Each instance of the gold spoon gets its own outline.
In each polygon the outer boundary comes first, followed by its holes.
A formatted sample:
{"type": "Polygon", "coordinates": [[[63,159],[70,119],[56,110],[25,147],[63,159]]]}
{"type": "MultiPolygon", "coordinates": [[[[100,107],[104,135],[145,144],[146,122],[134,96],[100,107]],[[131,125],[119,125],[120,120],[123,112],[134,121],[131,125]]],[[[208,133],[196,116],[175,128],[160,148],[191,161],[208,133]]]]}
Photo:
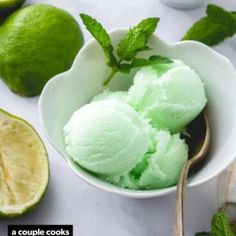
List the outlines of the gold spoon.
{"type": "Polygon", "coordinates": [[[206,116],[205,112],[203,112],[190,124],[187,130],[191,137],[187,142],[189,147],[189,159],[184,165],[182,169],[177,188],[177,197],[176,202],[175,215],[174,236],[184,236],[184,203],[185,191],[185,187],[187,183],[187,178],[190,168],[205,157],[208,150],[210,139],[210,129],[208,120],[206,116]]]}

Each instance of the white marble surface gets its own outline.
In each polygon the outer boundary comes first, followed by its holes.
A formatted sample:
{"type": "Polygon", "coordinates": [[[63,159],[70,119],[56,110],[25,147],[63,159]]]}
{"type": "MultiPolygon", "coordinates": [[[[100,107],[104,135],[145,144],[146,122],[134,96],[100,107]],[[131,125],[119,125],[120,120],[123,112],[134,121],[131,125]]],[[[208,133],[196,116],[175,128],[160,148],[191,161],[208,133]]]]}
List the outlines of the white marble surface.
{"type": "MultiPolygon", "coordinates": [[[[44,140],[49,154],[51,170],[51,176],[49,188],[45,198],[37,210],[24,217],[14,220],[0,220],[0,236],[7,236],[7,224],[73,224],[75,236],[153,236],[171,236],[172,232],[173,216],[175,200],[175,194],[170,195],[154,199],[142,200],[128,199],[104,192],[88,185],[77,178],[69,169],[64,161],[60,156],[51,146],[46,139],[39,124],[37,105],[38,97],[32,98],[24,98],[17,96],[10,92],[4,84],[0,81],[0,107],[10,112],[22,117],[31,123],[36,129],[44,140]]],[[[151,16],[157,16],[161,18],[157,32],[157,34],[167,41],[172,42],[179,40],[188,27],[197,19],[204,14],[204,8],[186,11],[176,10],[163,5],[156,0],[98,0],[31,0],[30,3],[37,3],[35,2],[47,3],[61,7],[72,13],[81,24],[78,14],[82,12],[90,14],[102,22],[107,29],[132,26],[143,18],[151,16]]],[[[186,202],[186,236],[193,236],[195,232],[209,229],[211,217],[216,207],[216,195],[215,180],[196,188],[188,190],[186,202]]],[[[227,40],[221,45],[215,48],[216,50],[228,57],[236,67],[236,36],[234,38],[227,40]]],[[[236,10],[236,0],[213,0],[212,2],[223,6],[232,10],[236,10]]],[[[86,42],[91,37],[82,26],[84,32],[86,42]]]]}

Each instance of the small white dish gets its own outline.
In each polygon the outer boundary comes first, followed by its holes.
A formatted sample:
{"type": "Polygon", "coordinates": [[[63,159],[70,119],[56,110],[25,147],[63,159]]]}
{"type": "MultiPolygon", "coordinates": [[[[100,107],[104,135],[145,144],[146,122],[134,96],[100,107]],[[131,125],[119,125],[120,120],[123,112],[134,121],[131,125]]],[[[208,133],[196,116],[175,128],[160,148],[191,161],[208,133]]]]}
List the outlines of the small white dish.
{"type": "MultiPolygon", "coordinates": [[[[175,59],[179,59],[183,61],[198,72],[205,84],[208,100],[207,108],[212,134],[211,146],[207,161],[203,167],[196,173],[189,178],[188,186],[191,187],[199,185],[211,179],[221,172],[233,161],[236,156],[236,144],[235,146],[236,135],[236,71],[228,59],[206,46],[200,43],[192,41],[183,41],[172,44],[168,44],[164,42],[156,36],[152,36],[149,43],[152,50],[146,51],[139,56],[146,56],[156,54],[160,54],[175,59]]],[[[176,186],[163,189],[141,191],[125,189],[107,183],[97,178],[73,162],[68,156],[65,151],[65,146],[63,138],[63,127],[71,116],[73,112],[90,101],[96,95],[103,90],[102,84],[103,80],[110,71],[106,64],[104,54],[97,42],[92,40],[81,49],[76,58],[71,69],[64,73],[58,75],[51,79],[44,88],[39,100],[39,111],[41,123],[48,138],[52,145],[60,152],[76,175],[88,183],[101,189],[128,197],[141,198],[157,197],[174,191],[176,186]]],[[[134,72],[127,79],[127,74],[118,74],[111,83],[110,87],[115,90],[125,90],[131,85],[134,72]]],[[[116,46],[127,30],[113,30],[110,34],[114,44],[116,46]]]]}
{"type": "Polygon", "coordinates": [[[206,0],[160,0],[160,1],[169,6],[174,8],[181,9],[190,9],[199,7],[204,5],[205,3],[206,5],[206,0]]]}

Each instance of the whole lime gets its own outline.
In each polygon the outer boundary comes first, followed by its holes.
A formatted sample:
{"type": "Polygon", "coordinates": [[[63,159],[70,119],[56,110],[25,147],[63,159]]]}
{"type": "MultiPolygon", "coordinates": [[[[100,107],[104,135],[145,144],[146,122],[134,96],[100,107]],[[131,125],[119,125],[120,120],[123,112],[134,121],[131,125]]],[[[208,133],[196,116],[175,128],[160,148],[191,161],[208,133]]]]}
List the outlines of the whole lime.
{"type": "Polygon", "coordinates": [[[18,8],[26,1],[24,0],[0,0],[0,20],[4,19],[5,17],[18,8]]]}
{"type": "Polygon", "coordinates": [[[48,80],[55,75],[69,69],[75,57],[83,43],[83,37],[79,26],[75,19],[70,14],[63,10],[52,6],[41,4],[30,5],[18,10],[8,17],[0,28],[0,76],[2,79],[13,92],[23,96],[34,96],[39,94],[48,80]]]}

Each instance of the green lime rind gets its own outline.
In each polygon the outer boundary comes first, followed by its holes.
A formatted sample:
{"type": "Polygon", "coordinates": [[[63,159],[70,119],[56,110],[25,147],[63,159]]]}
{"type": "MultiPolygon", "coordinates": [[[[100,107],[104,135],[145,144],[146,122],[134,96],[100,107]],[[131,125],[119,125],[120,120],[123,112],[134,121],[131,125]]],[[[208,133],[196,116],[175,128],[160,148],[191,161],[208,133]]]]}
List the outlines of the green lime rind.
{"type": "Polygon", "coordinates": [[[18,218],[22,216],[24,216],[30,213],[35,210],[39,206],[43,199],[46,194],[48,187],[48,183],[47,185],[44,192],[41,196],[39,200],[33,205],[29,207],[24,209],[23,211],[19,212],[10,213],[9,215],[9,213],[7,214],[3,212],[2,213],[0,209],[0,218],[7,219],[11,219],[18,218]]]}
{"type": "Polygon", "coordinates": [[[8,218],[6,219],[16,218],[27,214],[37,208],[43,199],[45,195],[48,188],[50,176],[50,172],[48,156],[47,151],[42,140],[35,129],[26,121],[24,120],[20,117],[14,115],[0,108],[0,115],[2,114],[11,119],[13,119],[24,124],[28,129],[30,129],[37,139],[37,142],[40,142],[40,144],[43,150],[43,152],[45,155],[46,162],[46,166],[47,170],[46,169],[47,174],[46,178],[46,184],[45,184],[40,192],[37,192],[37,196],[35,200],[31,205],[27,206],[19,211],[5,212],[2,210],[0,205],[0,218],[8,218]]]}
{"type": "Polygon", "coordinates": [[[42,90],[47,81],[57,74],[68,70],[71,66],[75,57],[83,44],[83,35],[77,22],[68,12],[52,6],[43,4],[36,4],[26,6],[16,11],[5,20],[0,28],[0,76],[9,88],[11,90],[19,95],[26,96],[37,96],[42,90]]]}

